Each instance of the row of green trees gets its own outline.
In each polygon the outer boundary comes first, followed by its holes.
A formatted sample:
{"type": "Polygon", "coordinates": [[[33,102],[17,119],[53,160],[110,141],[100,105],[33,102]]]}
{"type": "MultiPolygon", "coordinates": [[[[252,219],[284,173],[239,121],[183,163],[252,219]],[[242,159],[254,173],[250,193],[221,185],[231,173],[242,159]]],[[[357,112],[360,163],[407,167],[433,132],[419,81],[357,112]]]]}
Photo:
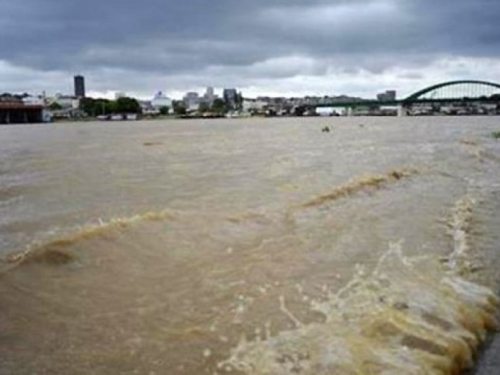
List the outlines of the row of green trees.
{"type": "MultiPolygon", "coordinates": [[[[101,99],[87,98],[83,98],[80,103],[80,108],[88,115],[93,117],[103,115],[126,113],[141,113],[141,107],[139,103],[135,98],[123,97],[116,100],[101,99]]],[[[212,113],[218,115],[223,115],[231,111],[236,111],[242,109],[243,98],[239,94],[234,103],[226,103],[223,99],[217,98],[210,104],[203,101],[200,105],[198,111],[200,114],[207,113],[212,113]]],[[[188,112],[184,101],[174,101],[171,109],[167,107],[163,107],[159,110],[162,115],[166,115],[173,111],[174,115],[184,115],[188,112]]]]}
{"type": "Polygon", "coordinates": [[[87,98],[83,98],[80,103],[80,108],[90,116],[96,116],[114,114],[129,113],[140,114],[142,111],[139,102],[135,99],[127,97],[123,97],[116,100],[100,99],[87,98]]]}

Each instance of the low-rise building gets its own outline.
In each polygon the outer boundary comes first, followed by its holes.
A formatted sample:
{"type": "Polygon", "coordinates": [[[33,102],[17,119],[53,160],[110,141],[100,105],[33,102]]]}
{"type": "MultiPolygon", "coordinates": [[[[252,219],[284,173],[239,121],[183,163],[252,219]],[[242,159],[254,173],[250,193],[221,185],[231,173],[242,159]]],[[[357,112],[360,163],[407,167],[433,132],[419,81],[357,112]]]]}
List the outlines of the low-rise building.
{"type": "Polygon", "coordinates": [[[46,103],[50,106],[51,104],[56,103],[64,109],[78,109],[80,105],[80,98],[78,98],[74,96],[65,95],[61,94],[56,94],[56,96],[52,98],[48,98],[46,103]]]}
{"type": "Polygon", "coordinates": [[[22,99],[29,95],[20,95],[2,94],[0,97],[0,124],[36,123],[42,122],[44,121],[43,112],[43,105],[25,104],[22,99]]]}
{"type": "Polygon", "coordinates": [[[160,110],[159,108],[155,108],[152,104],[151,101],[139,101],[139,102],[141,109],[142,114],[146,116],[155,116],[160,114],[160,110]]]}
{"type": "Polygon", "coordinates": [[[160,90],[153,98],[150,103],[152,108],[159,111],[161,108],[166,107],[170,109],[171,111],[172,107],[172,101],[169,97],[165,96],[160,90]]]}
{"type": "Polygon", "coordinates": [[[42,95],[34,96],[30,95],[26,95],[22,97],[22,102],[27,105],[39,105],[44,106],[46,105],[45,100],[45,99],[42,95]]]}
{"type": "Polygon", "coordinates": [[[268,105],[268,103],[264,101],[257,99],[244,99],[242,105],[242,110],[243,112],[252,113],[264,113],[266,108],[268,105]]]}

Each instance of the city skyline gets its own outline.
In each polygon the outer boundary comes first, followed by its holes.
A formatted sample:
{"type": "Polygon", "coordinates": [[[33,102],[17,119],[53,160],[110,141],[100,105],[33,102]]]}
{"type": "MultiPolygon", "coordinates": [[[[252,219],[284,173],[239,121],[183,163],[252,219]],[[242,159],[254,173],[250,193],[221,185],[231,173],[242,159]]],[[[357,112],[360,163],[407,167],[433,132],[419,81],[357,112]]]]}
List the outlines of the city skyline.
{"type": "Polygon", "coordinates": [[[180,2],[150,0],[148,6],[138,2],[124,8],[118,0],[75,2],[50,0],[41,4],[35,0],[27,0],[22,3],[5,3],[0,5],[0,29],[3,34],[0,61],[0,92],[72,93],[72,82],[68,78],[78,73],[86,76],[88,96],[113,98],[116,92],[124,92],[131,96],[145,99],[160,90],[170,97],[180,99],[187,92],[203,92],[206,87],[236,87],[248,97],[266,96],[347,95],[373,98],[381,91],[393,89],[403,96],[434,83],[456,79],[481,79],[500,83],[500,31],[497,25],[500,5],[494,0],[469,1],[459,0],[451,5],[427,0],[288,1],[269,1],[235,2],[223,0],[211,5],[199,0],[180,2]]]}
{"type": "MultiPolygon", "coordinates": [[[[164,90],[158,90],[148,95],[140,96],[135,96],[124,91],[109,91],[105,95],[93,93],[93,95],[86,95],[86,80],[84,76],[77,75],[73,77],[73,91],[65,92],[47,93],[45,90],[41,93],[31,92],[4,92],[3,95],[11,95],[21,97],[39,99],[61,98],[68,99],[76,99],[87,98],[113,100],[121,98],[133,98],[142,101],[153,101],[159,98],[163,98],[172,101],[181,101],[188,102],[193,100],[197,102],[212,102],[216,99],[223,99],[226,101],[233,101],[235,96],[239,94],[243,98],[250,100],[269,99],[287,99],[310,98],[315,98],[356,97],[347,93],[341,93],[321,95],[292,95],[288,96],[282,95],[271,95],[264,93],[258,96],[253,96],[243,95],[244,93],[237,88],[219,87],[208,86],[197,90],[193,90],[183,93],[178,97],[169,97],[164,90]],[[232,97],[229,100],[228,95],[232,97]]],[[[397,94],[396,90],[383,90],[377,93],[375,98],[367,98],[358,97],[356,98],[371,100],[369,99],[386,100],[386,95],[393,95],[388,99],[392,100],[396,99],[397,94]]]]}

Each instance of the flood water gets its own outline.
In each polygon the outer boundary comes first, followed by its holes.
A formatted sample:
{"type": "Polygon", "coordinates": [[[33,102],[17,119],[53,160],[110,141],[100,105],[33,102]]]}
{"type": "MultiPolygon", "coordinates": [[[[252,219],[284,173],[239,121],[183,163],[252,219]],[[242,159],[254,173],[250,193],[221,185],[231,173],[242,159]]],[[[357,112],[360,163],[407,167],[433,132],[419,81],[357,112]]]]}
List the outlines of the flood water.
{"type": "Polygon", "coordinates": [[[474,364],[486,334],[497,326],[494,317],[500,280],[500,143],[491,134],[500,130],[499,117],[431,117],[423,118],[314,118],[59,124],[0,127],[0,374],[267,374],[456,374],[474,364]],[[320,130],[325,126],[332,128],[328,134],[320,130]]]}

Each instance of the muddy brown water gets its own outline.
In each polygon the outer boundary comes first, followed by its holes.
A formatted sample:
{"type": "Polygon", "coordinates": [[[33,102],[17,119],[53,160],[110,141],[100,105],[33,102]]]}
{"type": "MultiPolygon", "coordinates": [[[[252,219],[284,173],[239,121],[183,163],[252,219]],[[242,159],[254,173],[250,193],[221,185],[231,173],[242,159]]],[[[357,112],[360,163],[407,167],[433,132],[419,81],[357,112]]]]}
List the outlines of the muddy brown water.
{"type": "Polygon", "coordinates": [[[500,129],[498,117],[431,117],[423,118],[314,118],[106,123],[82,123],[0,127],[0,374],[458,374],[475,363],[487,334],[495,329],[500,259],[500,143],[490,135],[500,129]],[[333,130],[329,133],[320,132],[325,125],[333,130]]]}

